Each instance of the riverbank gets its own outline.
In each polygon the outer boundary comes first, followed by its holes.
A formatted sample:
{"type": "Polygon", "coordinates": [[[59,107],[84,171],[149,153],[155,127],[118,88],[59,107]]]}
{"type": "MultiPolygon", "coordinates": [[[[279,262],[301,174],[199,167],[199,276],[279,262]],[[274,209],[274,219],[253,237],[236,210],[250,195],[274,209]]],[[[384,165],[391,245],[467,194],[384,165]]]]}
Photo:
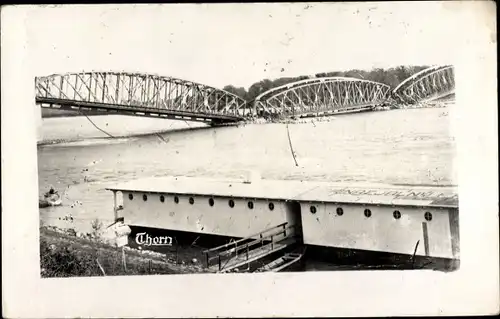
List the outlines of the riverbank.
{"type": "MultiPolygon", "coordinates": [[[[118,276],[143,275],[192,274],[209,273],[201,262],[201,248],[190,246],[171,248],[168,253],[162,248],[162,253],[132,248],[126,245],[122,248],[106,242],[92,234],[80,234],[71,229],[61,229],[51,226],[40,227],[40,265],[42,278],[69,277],[118,276]]],[[[304,257],[304,265],[292,271],[339,271],[431,269],[437,271],[456,271],[459,267],[459,260],[450,260],[435,258],[429,258],[418,256],[414,261],[412,256],[394,255],[384,253],[364,251],[352,251],[348,249],[337,249],[333,248],[328,250],[329,259],[336,259],[328,262],[316,252],[310,251],[308,258],[304,257]]]]}
{"type": "Polygon", "coordinates": [[[200,250],[192,247],[182,247],[172,248],[170,252],[160,253],[142,250],[133,249],[126,246],[122,249],[107,243],[94,234],[80,234],[71,229],[62,229],[51,226],[42,226],[40,230],[40,262],[42,278],[82,276],[113,276],[136,275],[171,274],[189,274],[206,272],[198,258],[200,250]]]}

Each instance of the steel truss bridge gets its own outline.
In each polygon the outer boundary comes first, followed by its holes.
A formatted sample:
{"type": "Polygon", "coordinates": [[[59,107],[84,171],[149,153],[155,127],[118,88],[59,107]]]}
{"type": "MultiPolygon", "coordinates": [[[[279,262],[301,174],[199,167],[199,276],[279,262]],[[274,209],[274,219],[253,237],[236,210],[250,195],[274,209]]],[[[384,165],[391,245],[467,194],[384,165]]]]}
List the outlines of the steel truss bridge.
{"type": "Polygon", "coordinates": [[[326,77],[322,78],[315,78],[298,81],[268,90],[257,97],[254,102],[254,109],[257,114],[261,114],[265,116],[290,117],[299,117],[320,116],[353,111],[368,110],[378,105],[384,104],[387,100],[390,91],[390,87],[384,84],[371,81],[354,78],[340,77],[326,77]]]}
{"type": "Polygon", "coordinates": [[[402,82],[394,89],[392,93],[394,97],[404,103],[410,104],[431,102],[440,99],[453,95],[455,92],[455,88],[454,67],[449,65],[447,66],[435,66],[421,71],[413,75],[402,82]]]}
{"type": "Polygon", "coordinates": [[[251,103],[229,92],[199,83],[170,77],[147,74],[116,72],[93,72],[58,74],[35,78],[36,96],[36,103],[46,108],[56,108],[80,111],[99,111],[115,114],[151,117],[203,122],[213,125],[240,122],[247,118],[257,116],[281,118],[319,116],[370,110],[377,106],[398,103],[412,104],[429,102],[451,96],[455,91],[454,70],[452,66],[435,66],[416,73],[402,82],[393,90],[385,84],[362,79],[343,77],[313,78],[294,82],[271,89],[262,93],[251,103]]]}
{"type": "Polygon", "coordinates": [[[175,119],[181,120],[205,122],[209,124],[220,124],[240,121],[251,113],[251,109],[246,108],[247,102],[239,97],[229,92],[202,84],[170,77],[146,74],[115,72],[87,72],[83,73],[56,74],[48,76],[35,78],[36,96],[36,103],[48,108],[57,108],[81,111],[85,110],[100,111],[128,115],[175,119]]]}

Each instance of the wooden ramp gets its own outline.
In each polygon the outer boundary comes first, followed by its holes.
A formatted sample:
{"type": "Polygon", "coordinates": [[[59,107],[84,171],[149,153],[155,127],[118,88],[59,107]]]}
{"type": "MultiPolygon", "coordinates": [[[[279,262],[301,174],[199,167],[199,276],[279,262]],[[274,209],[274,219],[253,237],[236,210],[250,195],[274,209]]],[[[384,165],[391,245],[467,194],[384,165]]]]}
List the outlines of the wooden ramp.
{"type": "Polygon", "coordinates": [[[282,251],[287,248],[296,243],[297,239],[294,225],[288,225],[288,223],[284,223],[239,240],[217,247],[204,251],[206,258],[206,266],[209,271],[219,273],[228,272],[240,267],[244,267],[249,268],[250,263],[254,262],[277,252],[282,251]]]}

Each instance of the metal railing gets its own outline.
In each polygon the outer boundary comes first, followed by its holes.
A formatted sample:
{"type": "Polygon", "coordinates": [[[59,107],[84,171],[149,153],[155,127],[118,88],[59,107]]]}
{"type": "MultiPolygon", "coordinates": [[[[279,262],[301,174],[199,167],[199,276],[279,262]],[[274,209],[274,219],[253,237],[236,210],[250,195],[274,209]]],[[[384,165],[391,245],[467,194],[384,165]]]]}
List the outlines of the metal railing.
{"type": "Polygon", "coordinates": [[[210,249],[203,252],[206,257],[206,268],[210,267],[212,261],[216,260],[218,265],[218,271],[222,270],[228,261],[239,256],[241,251],[244,251],[245,257],[245,261],[249,261],[249,254],[252,248],[260,244],[260,247],[264,247],[264,245],[268,245],[273,250],[275,244],[287,238],[294,234],[291,230],[295,228],[295,225],[288,225],[288,222],[286,222],[264,230],[236,241],[210,249]],[[226,261],[225,265],[222,264],[223,260],[226,261]],[[269,234],[264,235],[264,234],[269,232],[269,234]],[[252,239],[257,236],[257,239],[252,239]],[[249,242],[248,241],[248,240],[253,240],[249,242]]]}

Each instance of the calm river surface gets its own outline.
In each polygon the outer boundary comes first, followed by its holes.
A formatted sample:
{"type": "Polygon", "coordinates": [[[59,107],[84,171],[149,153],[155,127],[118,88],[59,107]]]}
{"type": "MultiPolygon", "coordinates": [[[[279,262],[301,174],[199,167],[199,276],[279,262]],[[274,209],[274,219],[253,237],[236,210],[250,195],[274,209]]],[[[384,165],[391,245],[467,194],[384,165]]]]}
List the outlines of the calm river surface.
{"type": "Polygon", "coordinates": [[[160,131],[199,127],[204,124],[111,115],[90,117],[97,125],[117,138],[109,138],[98,130],[84,117],[56,118],[44,119],[42,128],[44,140],[64,139],[74,141],[62,143],[38,146],[39,192],[41,196],[52,185],[63,195],[63,206],[40,209],[42,223],[88,231],[92,220],[98,218],[106,224],[112,222],[113,195],[104,188],[119,182],[145,177],[171,175],[238,178],[251,170],[258,171],[264,179],[288,179],[354,182],[380,182],[390,184],[456,185],[457,176],[453,166],[455,143],[449,132],[449,113],[455,106],[444,108],[419,109],[364,113],[336,116],[325,122],[313,122],[289,125],[290,134],[299,167],[295,166],[291,153],[285,124],[251,124],[239,126],[164,132],[160,134],[145,134],[160,131]],[[59,220],[69,213],[74,217],[74,222],[59,220]]]}

